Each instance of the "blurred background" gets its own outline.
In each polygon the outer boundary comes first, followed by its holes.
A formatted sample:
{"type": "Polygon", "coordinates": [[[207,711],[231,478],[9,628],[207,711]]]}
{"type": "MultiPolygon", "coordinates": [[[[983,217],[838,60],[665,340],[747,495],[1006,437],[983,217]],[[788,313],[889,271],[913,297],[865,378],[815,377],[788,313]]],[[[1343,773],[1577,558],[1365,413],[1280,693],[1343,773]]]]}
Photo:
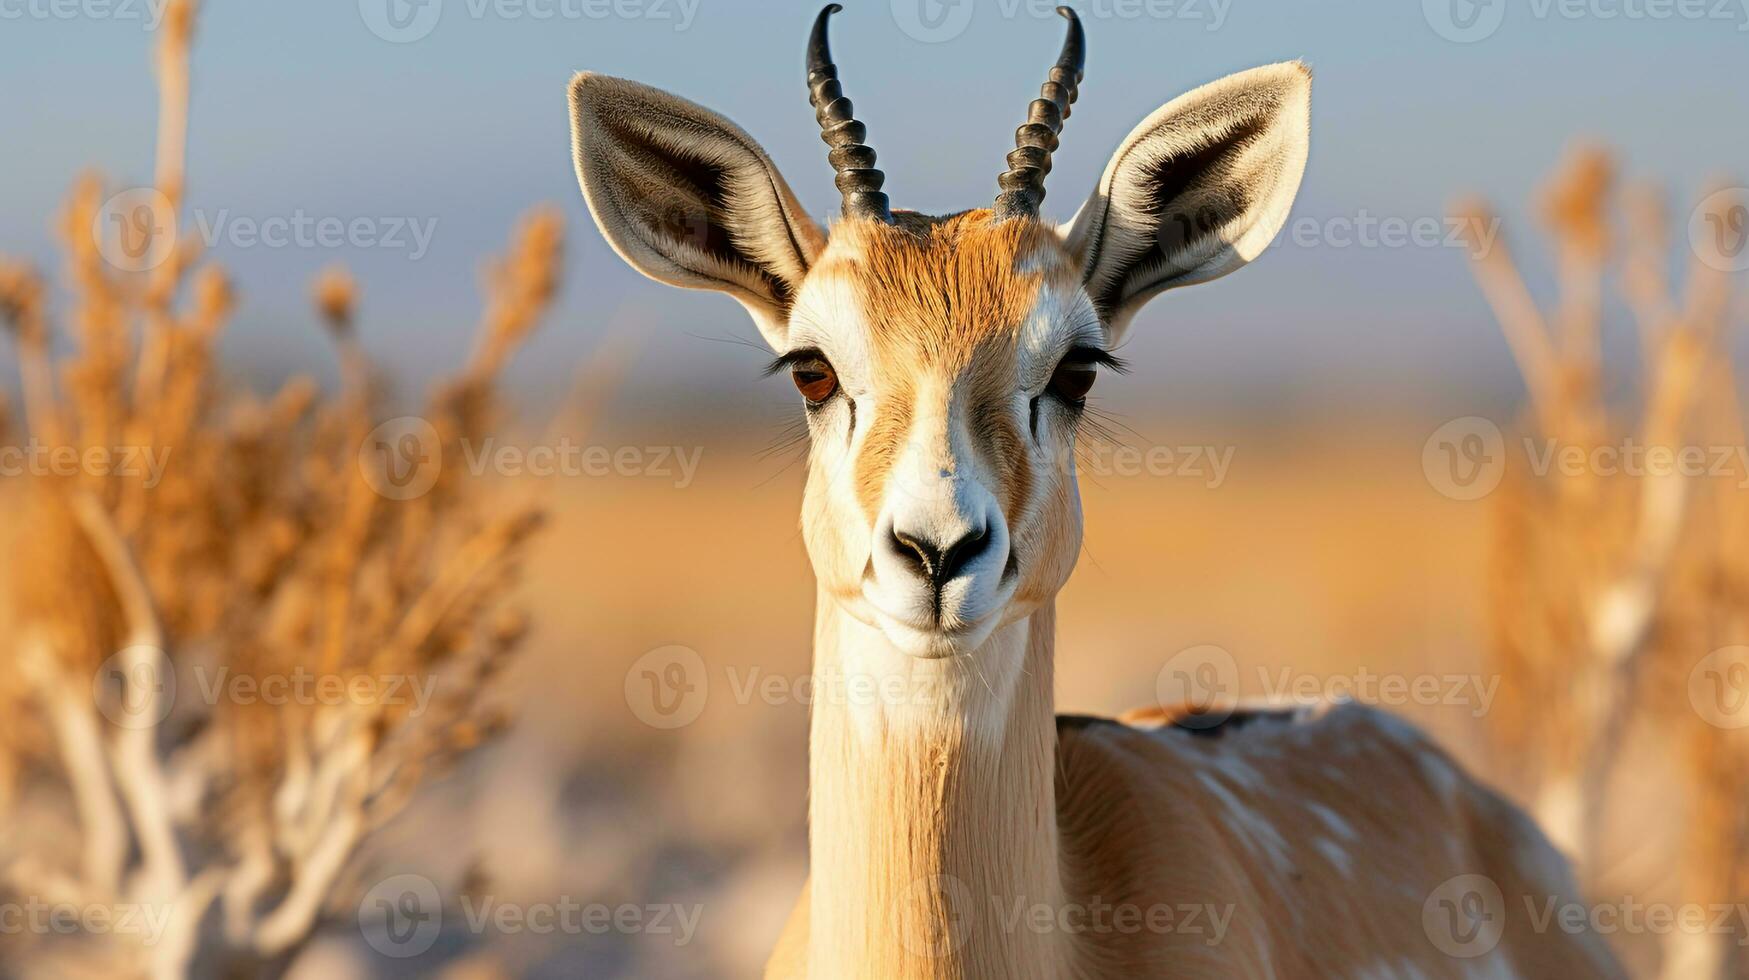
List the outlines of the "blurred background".
{"type": "MultiPolygon", "coordinates": [[[[28,409],[33,361],[93,366],[92,320],[131,322],[202,308],[201,262],[224,268],[223,333],[202,334],[197,407],[121,439],[221,461],[171,502],[25,464],[0,478],[0,536],[21,557],[63,532],[101,577],[116,574],[88,512],[45,524],[24,498],[94,494],[135,549],[165,618],[166,660],[255,649],[251,623],[219,615],[256,559],[152,545],[154,507],[175,507],[215,538],[251,539],[236,514],[298,514],[282,564],[318,546],[361,552],[540,508],[545,527],[504,547],[514,574],[478,603],[527,613],[502,664],[485,671],[504,719],[358,842],[302,933],[260,958],[295,976],[733,977],[757,974],[804,879],[810,574],[796,526],[803,470],[794,398],[736,303],[643,280],[606,247],[575,190],[563,85],[579,68],[636,78],[723,111],[761,141],[816,217],[837,207],[800,69],[812,4],[669,0],[205,0],[181,55],[164,45],[182,0],[0,0],[0,130],[6,134],[0,236],[16,342],[0,351],[12,446],[49,439],[28,409]],[[357,482],[349,454],[365,431],[408,437],[407,418],[429,426],[445,471],[421,521],[329,540],[351,512],[343,498],[316,506],[324,480],[357,482]],[[169,198],[186,258],[148,267],[115,261],[96,232],[155,188],[169,198]],[[393,914],[408,881],[439,893],[435,932],[409,940],[372,917],[376,898],[393,914]],[[268,469],[233,434],[255,391],[266,443],[324,463],[268,469]],[[640,910],[644,927],[539,927],[533,920],[571,906],[640,910]],[[165,86],[188,72],[186,159],[166,164],[165,86]],[[243,473],[312,495],[235,507],[214,486],[243,473]],[[199,561],[227,569],[179,619],[173,590],[199,561]],[[677,662],[691,671],[679,715],[642,678],[677,662]],[[64,205],[75,176],[95,170],[103,185],[64,205]],[[307,377],[314,409],[274,406],[307,377]],[[510,908],[517,920],[472,921],[480,908],[510,908]]],[[[1748,3],[1088,0],[1088,74],[1054,163],[1046,215],[1066,221],[1130,127],[1172,96],[1232,71],[1296,57],[1315,70],[1312,158],[1289,226],[1252,270],[1151,303],[1120,352],[1135,369],[1095,393],[1115,435],[1082,455],[1087,546],[1060,603],[1058,710],[1109,714],[1164,698],[1169,664],[1212,657],[1232,694],[1352,693],[1410,716],[1544,820],[1583,865],[1595,900],[1733,907],[1743,896],[1739,729],[1749,726],[1744,497],[1749,478],[1732,365],[1742,360],[1749,168],[1748,3]],[[1698,449],[1708,465],[1677,473],[1622,462],[1634,445],[1698,449]],[[1551,445],[1583,451],[1571,473],[1537,462],[1551,445]],[[1436,696],[1410,695],[1380,679],[1433,680],[1436,696]]],[[[834,24],[834,59],[880,154],[894,206],[938,213],[989,205],[1006,148],[1062,37],[1050,4],[1021,0],[852,0],[834,24]]],[[[83,729],[46,707],[24,648],[33,618],[114,618],[62,661],[75,689],[131,632],[123,587],[110,583],[69,613],[17,588],[9,613],[22,687],[17,754],[0,852],[31,865],[81,850],[80,833],[33,830],[89,813],[62,739],[83,729]]],[[[1711,961],[1645,932],[1614,937],[1641,975],[1700,976],[1728,969],[1741,927],[1710,935],[1711,961]]],[[[0,936],[0,974],[63,976],[69,940],[0,936]]],[[[261,601],[282,671],[342,611],[326,605],[297,630],[261,601]]],[[[266,749],[225,771],[286,775],[298,764],[266,749]]],[[[281,855],[259,902],[291,889],[302,858],[281,855]]],[[[196,743],[222,709],[156,741],[196,743]]],[[[10,580],[61,573],[41,557],[2,572],[10,580]]],[[[90,418],[78,382],[67,374],[67,417],[90,418]]],[[[128,363],[153,347],[110,337],[128,363]]],[[[297,724],[328,738],[317,710],[297,724]]]]}

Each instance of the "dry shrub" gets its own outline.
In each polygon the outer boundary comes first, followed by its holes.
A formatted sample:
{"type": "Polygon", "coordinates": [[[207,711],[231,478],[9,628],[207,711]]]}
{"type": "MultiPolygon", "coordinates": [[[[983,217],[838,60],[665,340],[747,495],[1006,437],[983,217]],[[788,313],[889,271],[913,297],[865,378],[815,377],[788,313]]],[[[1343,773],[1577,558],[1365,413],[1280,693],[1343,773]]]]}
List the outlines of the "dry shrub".
{"type": "Polygon", "coordinates": [[[156,66],[161,98],[153,234],[169,235],[175,249],[154,268],[128,272],[105,260],[103,184],[87,177],[73,187],[61,224],[71,311],[52,318],[42,277],[16,262],[0,262],[0,311],[19,356],[23,413],[0,438],[86,454],[127,446],[137,465],[32,473],[5,500],[19,530],[7,585],[10,623],[0,651],[14,661],[0,692],[0,737],[7,833],[0,837],[0,888],[7,898],[89,910],[139,908],[168,917],[162,934],[11,935],[6,957],[22,974],[115,976],[258,975],[280,971],[325,920],[348,907],[361,843],[405,806],[414,791],[505,724],[490,692],[526,631],[505,596],[540,514],[504,504],[460,467],[435,465],[500,422],[494,380],[543,315],[557,286],[562,224],[550,210],[532,214],[484,277],[487,302],[477,346],[459,374],[436,388],[418,417],[378,427],[387,393],[357,339],[357,287],[343,269],[324,272],[313,289],[316,311],[339,352],[342,382],[332,393],[298,377],[264,399],[230,385],[219,371],[213,352],[235,304],[225,273],[175,232],[181,201],[193,0],[171,0],[158,40],[156,66]],[[424,683],[435,693],[427,705],[408,693],[424,683]],[[407,493],[409,476],[431,486],[407,493]]]}
{"type": "MultiPolygon", "coordinates": [[[[1749,640],[1749,497],[1738,486],[1745,472],[1708,475],[1649,465],[1634,473],[1609,465],[1536,472],[1512,451],[1497,505],[1490,588],[1497,670],[1505,679],[1493,733],[1528,789],[1545,828],[1576,860],[1594,890],[1658,890],[1680,903],[1730,902],[1745,895],[1742,800],[1749,794],[1749,743],[1692,701],[1690,680],[1711,651],[1749,640]],[[1611,841],[1640,817],[1667,834],[1611,841]]],[[[1710,468],[1717,452],[1745,445],[1726,329],[1736,314],[1728,272],[1691,251],[1680,288],[1671,284],[1672,224],[1657,190],[1640,184],[1618,192],[1613,160],[1599,149],[1581,149],[1554,175],[1540,210],[1553,247],[1559,287],[1551,310],[1538,306],[1504,244],[1475,254],[1474,270],[1513,351],[1531,397],[1520,431],[1507,442],[1581,453],[1638,446],[1643,453],[1701,450],[1710,468]],[[1613,398],[1602,354],[1607,289],[1617,287],[1639,330],[1639,375],[1632,395],[1613,398]]],[[[1461,209],[1467,225],[1483,228],[1495,218],[1478,203],[1461,209]]],[[[1708,197],[1718,207],[1732,206],[1727,197],[1708,197]]]]}

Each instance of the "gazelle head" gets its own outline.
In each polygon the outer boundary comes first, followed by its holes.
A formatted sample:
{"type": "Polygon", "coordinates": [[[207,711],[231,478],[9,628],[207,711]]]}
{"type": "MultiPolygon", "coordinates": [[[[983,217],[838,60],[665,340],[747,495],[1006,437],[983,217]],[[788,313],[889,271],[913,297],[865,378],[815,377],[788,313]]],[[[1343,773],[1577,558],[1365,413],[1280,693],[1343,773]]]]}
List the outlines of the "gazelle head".
{"type": "Polygon", "coordinates": [[[937,658],[973,650],[998,627],[1031,614],[1065,584],[1080,549],[1081,517],[1072,450],[1089,390],[1139,307],[1160,291],[1219,278],[1258,256],[1284,223],[1307,158],[1310,78],[1298,62],[1261,67],[1207,85],[1162,106],[1124,139],[1077,217],[1061,228],[1038,217],[1051,155],[1082,76],[1085,40],[1072,11],[1062,53],[1019,131],[994,206],[939,218],[890,209],[864,128],[841,91],[825,40],[832,4],[819,14],[809,46],[807,84],[843,199],[843,217],[827,231],[806,215],[764,151],[740,127],[698,105],[637,83],[590,73],[576,75],[570,87],[576,169],[589,208],[608,241],[636,269],[670,285],[725,291],[745,306],[803,397],[813,446],[801,526],[822,593],[914,657],[937,658]]]}

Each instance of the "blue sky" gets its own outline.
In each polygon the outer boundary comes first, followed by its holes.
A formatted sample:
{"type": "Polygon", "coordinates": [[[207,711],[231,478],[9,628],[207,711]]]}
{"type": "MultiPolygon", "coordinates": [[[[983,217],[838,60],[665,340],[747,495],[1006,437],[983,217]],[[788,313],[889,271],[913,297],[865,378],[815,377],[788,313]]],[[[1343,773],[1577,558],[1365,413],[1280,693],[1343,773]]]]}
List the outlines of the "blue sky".
{"type": "MultiPolygon", "coordinates": [[[[418,379],[458,360],[468,348],[480,258],[500,246],[519,211],[548,200],[565,210],[571,240],[563,304],[515,371],[530,391],[559,384],[607,330],[636,329],[647,335],[635,376],[665,389],[751,387],[757,354],[719,339],[756,337],[732,301],[665,289],[624,268],[591,227],[570,168],[564,86],[572,70],[591,68],[662,86],[726,113],[762,141],[808,206],[823,217],[837,202],[803,87],[801,58],[814,4],[706,0],[434,0],[401,9],[412,26],[396,41],[381,0],[207,0],[196,50],[189,202],[211,222],[279,217],[411,220],[431,229],[429,249],[217,246],[244,296],[226,351],[234,361],[275,371],[324,363],[304,297],[310,276],[332,261],[350,265],[366,287],[362,326],[371,348],[418,379]]],[[[1048,213],[1068,217],[1118,141],[1150,110],[1191,86],[1260,63],[1300,57],[1314,66],[1313,154],[1295,216],[1317,222],[1439,218],[1459,192],[1481,191],[1505,207],[1520,251],[1532,251],[1522,206],[1574,138],[1592,137],[1619,149],[1630,173],[1666,182],[1684,213],[1711,176],[1749,180],[1749,0],[1352,0],[1089,0],[1078,4],[1090,38],[1087,77],[1049,181],[1048,213]],[[1481,39],[1452,39],[1474,17],[1481,39]]],[[[1217,403],[1344,398],[1364,382],[1392,395],[1511,388],[1510,363],[1455,248],[1349,246],[1282,241],[1256,265],[1225,281],[1158,299],[1136,324],[1126,355],[1149,377],[1217,403]]],[[[988,204],[1013,131],[1061,43],[1061,24],[1046,4],[1024,0],[850,0],[835,22],[835,59],[881,158],[895,206],[938,212],[988,204]]],[[[0,183],[0,251],[55,262],[49,221],[74,171],[95,165],[124,187],[150,177],[153,101],[146,24],[156,0],[0,0],[0,112],[8,179],[0,183]]],[[[1136,395],[1151,408],[1170,404],[1170,396],[1136,395]]]]}

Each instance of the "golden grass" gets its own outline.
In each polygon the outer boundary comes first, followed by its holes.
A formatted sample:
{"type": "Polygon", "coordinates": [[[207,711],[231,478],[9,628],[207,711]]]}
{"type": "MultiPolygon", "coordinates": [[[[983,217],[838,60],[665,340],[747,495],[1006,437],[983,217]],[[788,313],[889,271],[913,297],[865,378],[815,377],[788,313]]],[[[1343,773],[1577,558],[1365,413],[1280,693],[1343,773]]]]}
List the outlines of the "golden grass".
{"type": "MultiPolygon", "coordinates": [[[[1749,505],[1737,469],[1713,476],[1662,469],[1633,473],[1588,464],[1574,472],[1533,473],[1509,448],[1506,479],[1498,498],[1490,583],[1497,670],[1507,679],[1494,738],[1513,760],[1547,830],[1575,857],[1593,888],[1641,894],[1661,887],[1674,902],[1725,903],[1746,892],[1742,801],[1749,792],[1749,745],[1729,726],[1707,718],[1691,698],[1690,678],[1710,652],[1742,641],[1749,623],[1749,505]],[[1654,801],[1681,830],[1667,839],[1620,840],[1632,814],[1654,801]],[[1625,865],[1655,869],[1655,875],[1619,872],[1625,865]],[[1629,746],[1639,752],[1630,767],[1621,758],[1629,746]]],[[[1474,270],[1514,353],[1531,397],[1521,436],[1591,454],[1601,447],[1675,451],[1735,450],[1744,443],[1726,328],[1733,316],[1729,275],[1692,254],[1680,289],[1669,282],[1671,226],[1661,195],[1645,184],[1618,189],[1613,161],[1600,149],[1582,148],[1554,175],[1540,209],[1556,258],[1558,297],[1551,310],[1539,309],[1505,247],[1478,254],[1474,270]],[[1610,398],[1601,345],[1607,289],[1614,286],[1633,315],[1641,339],[1637,384],[1629,398],[1610,398]]],[[[1471,224],[1493,220],[1484,205],[1465,206],[1471,224]]]]}
{"type": "MultiPolygon", "coordinates": [[[[138,273],[112,267],[96,232],[105,187],[93,176],[76,183],[61,220],[72,308],[63,318],[50,315],[43,278],[16,262],[0,261],[0,311],[19,356],[24,415],[8,439],[80,453],[76,469],[35,471],[5,503],[21,515],[7,590],[9,631],[0,650],[14,665],[1,698],[8,790],[31,791],[36,810],[59,811],[66,831],[29,831],[21,800],[7,793],[9,832],[0,842],[0,891],[84,908],[141,905],[170,915],[162,936],[92,935],[71,943],[29,933],[7,936],[9,958],[51,975],[174,976],[235,970],[249,976],[287,963],[344,899],[362,842],[405,806],[415,789],[503,727],[494,683],[521,643],[527,624],[505,601],[519,560],[542,519],[534,508],[502,505],[459,467],[440,467],[428,491],[404,500],[385,484],[369,435],[384,413],[381,385],[356,338],[356,285],[342,269],[323,273],[312,298],[342,360],[342,386],[330,393],[299,377],[262,399],[226,380],[213,355],[235,303],[225,272],[174,235],[183,198],[189,51],[197,9],[192,0],[171,0],[154,59],[161,97],[155,189],[169,205],[155,227],[178,245],[163,263],[138,273]],[[115,448],[163,462],[161,473],[83,462],[115,448]],[[303,695],[277,699],[232,694],[269,682],[304,684],[303,695]],[[428,705],[380,686],[434,683],[428,705]],[[225,678],[217,696],[202,694],[201,679],[225,678]]],[[[451,458],[501,420],[493,385],[501,368],[543,316],[557,284],[562,232],[556,213],[540,210],[523,221],[506,255],[487,266],[480,342],[460,373],[436,389],[418,416],[436,438],[421,451],[451,458]]]]}

